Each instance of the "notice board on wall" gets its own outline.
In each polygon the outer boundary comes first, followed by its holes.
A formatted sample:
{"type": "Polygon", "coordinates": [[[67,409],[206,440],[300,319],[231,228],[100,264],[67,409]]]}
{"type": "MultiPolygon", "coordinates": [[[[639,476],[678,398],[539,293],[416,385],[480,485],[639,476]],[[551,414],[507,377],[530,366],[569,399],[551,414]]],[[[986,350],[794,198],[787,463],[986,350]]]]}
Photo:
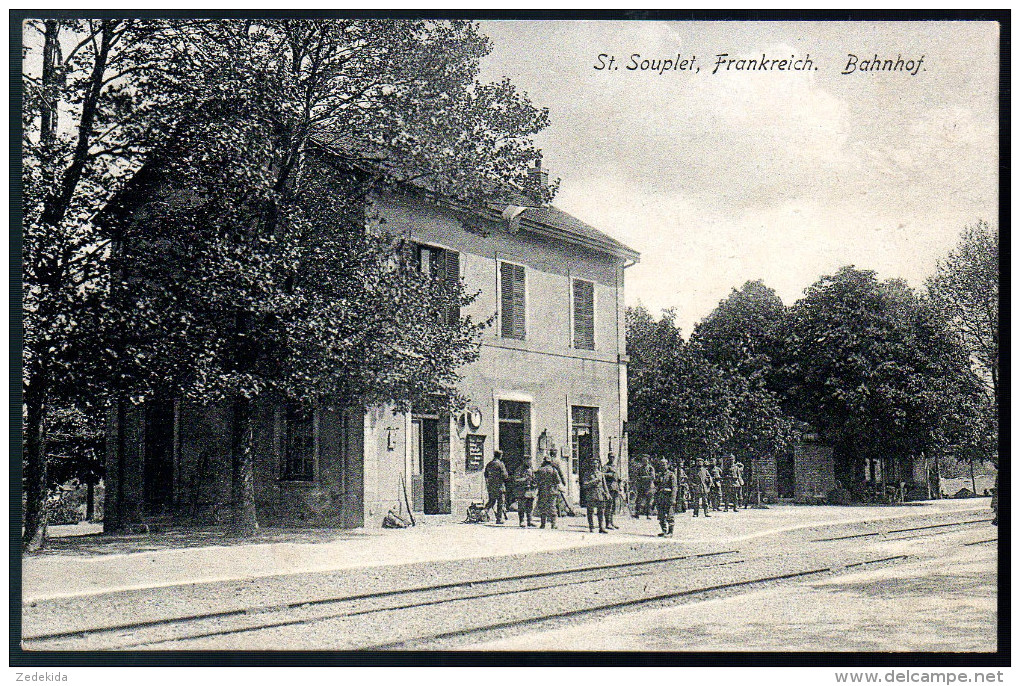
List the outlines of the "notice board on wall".
{"type": "Polygon", "coordinates": [[[466,435],[466,471],[478,471],[483,468],[484,456],[484,443],[487,435],[471,434],[466,435]]]}

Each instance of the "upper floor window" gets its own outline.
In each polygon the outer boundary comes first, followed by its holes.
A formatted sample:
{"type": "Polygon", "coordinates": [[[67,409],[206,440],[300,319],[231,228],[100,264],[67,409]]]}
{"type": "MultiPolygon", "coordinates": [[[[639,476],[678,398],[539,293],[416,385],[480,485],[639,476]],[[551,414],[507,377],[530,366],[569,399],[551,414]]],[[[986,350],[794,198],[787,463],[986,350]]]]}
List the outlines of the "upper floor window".
{"type": "Polygon", "coordinates": [[[308,405],[290,402],[286,404],[282,423],[283,437],[283,453],[281,463],[281,476],[282,480],[301,481],[313,481],[315,477],[315,433],[314,410],[308,405]]]}
{"type": "Polygon", "coordinates": [[[573,347],[577,349],[594,350],[595,346],[594,307],[594,284],[589,281],[574,279],[572,296],[573,304],[573,347]]]}
{"type": "MultiPolygon", "coordinates": [[[[451,289],[451,293],[456,293],[460,277],[460,257],[457,251],[426,245],[417,244],[413,247],[412,256],[415,269],[421,273],[444,279],[451,289]]],[[[452,304],[447,309],[447,321],[453,327],[459,322],[460,314],[460,308],[458,304],[452,304]]]]}
{"type": "Polygon", "coordinates": [[[500,269],[501,337],[524,340],[526,335],[525,298],[525,272],[523,266],[501,261],[500,269]]]}

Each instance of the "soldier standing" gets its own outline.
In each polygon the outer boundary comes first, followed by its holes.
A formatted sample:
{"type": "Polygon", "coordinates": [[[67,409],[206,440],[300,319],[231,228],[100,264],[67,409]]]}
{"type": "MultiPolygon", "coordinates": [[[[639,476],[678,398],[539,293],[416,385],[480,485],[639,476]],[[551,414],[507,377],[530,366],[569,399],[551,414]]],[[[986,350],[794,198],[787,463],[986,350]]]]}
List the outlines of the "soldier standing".
{"type": "Polygon", "coordinates": [[[744,477],[744,467],[743,463],[735,460],[734,465],[737,471],[738,493],[738,502],[742,504],[745,510],[748,506],[747,488],[745,488],[746,484],[744,477]]]}
{"type": "Polygon", "coordinates": [[[513,481],[515,498],[517,502],[520,527],[534,527],[532,520],[532,510],[537,491],[535,484],[535,475],[528,462],[524,460],[518,468],[514,475],[513,481]]]}
{"type": "Polygon", "coordinates": [[[556,465],[552,463],[551,459],[547,456],[541,466],[535,473],[535,485],[537,489],[537,500],[536,509],[540,519],[540,528],[545,528],[548,519],[552,529],[556,528],[557,513],[560,490],[565,484],[562,474],[556,465]]]}
{"type": "Polygon", "coordinates": [[[502,524],[505,518],[506,502],[505,487],[509,477],[506,467],[502,460],[502,454],[501,450],[496,450],[492,461],[487,464],[484,470],[484,475],[488,493],[488,500],[486,506],[486,511],[496,506],[496,524],[502,524]]]}
{"type": "Polygon", "coordinates": [[[609,493],[604,474],[597,459],[593,458],[589,464],[588,470],[583,477],[581,485],[587,512],[587,518],[590,532],[594,532],[594,520],[597,516],[600,533],[608,533],[605,527],[605,511],[606,503],[609,497],[609,493]]]}
{"type": "Polygon", "coordinates": [[[726,473],[726,482],[724,506],[724,511],[728,511],[732,505],[733,512],[738,512],[738,509],[742,482],[735,458],[732,454],[729,456],[730,464],[726,473]]]}
{"type": "Polygon", "coordinates": [[[614,523],[618,497],[620,493],[620,482],[613,464],[613,456],[610,454],[604,473],[605,480],[609,493],[609,500],[605,507],[606,529],[619,529],[614,523]]]}
{"type": "Polygon", "coordinates": [[[693,516],[698,518],[699,507],[703,507],[705,517],[709,517],[709,494],[711,490],[711,475],[705,465],[704,461],[699,459],[696,464],[696,469],[692,471],[692,490],[693,516]]]}
{"type": "Polygon", "coordinates": [[[656,473],[650,456],[644,454],[642,462],[639,466],[635,478],[636,498],[634,518],[638,518],[641,514],[645,514],[646,518],[651,519],[652,499],[654,495],[654,485],[656,473]]]}
{"type": "Polygon", "coordinates": [[[678,490],[677,497],[677,503],[679,506],[679,512],[684,514],[687,510],[687,505],[690,498],[690,492],[687,473],[681,461],[677,467],[676,481],[678,490]]]}
{"type": "Polygon", "coordinates": [[[715,511],[721,511],[721,504],[723,493],[723,474],[718,458],[712,458],[711,471],[712,482],[711,493],[712,509],[715,511]]]}
{"type": "Polygon", "coordinates": [[[657,514],[661,530],[660,537],[672,536],[674,529],[674,509],[676,504],[677,488],[677,476],[664,456],[661,460],[655,483],[655,499],[657,514]]]}

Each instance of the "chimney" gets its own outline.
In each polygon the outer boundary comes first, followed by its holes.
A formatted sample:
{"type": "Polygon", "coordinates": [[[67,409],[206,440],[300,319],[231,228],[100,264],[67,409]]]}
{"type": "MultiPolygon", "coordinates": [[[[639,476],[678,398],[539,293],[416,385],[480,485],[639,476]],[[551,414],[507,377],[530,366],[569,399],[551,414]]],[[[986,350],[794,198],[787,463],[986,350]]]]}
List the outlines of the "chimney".
{"type": "Polygon", "coordinates": [[[545,204],[544,200],[545,190],[549,185],[548,178],[548,172],[542,168],[542,162],[541,158],[536,158],[534,167],[528,169],[528,177],[531,190],[532,199],[539,205],[545,204]]]}

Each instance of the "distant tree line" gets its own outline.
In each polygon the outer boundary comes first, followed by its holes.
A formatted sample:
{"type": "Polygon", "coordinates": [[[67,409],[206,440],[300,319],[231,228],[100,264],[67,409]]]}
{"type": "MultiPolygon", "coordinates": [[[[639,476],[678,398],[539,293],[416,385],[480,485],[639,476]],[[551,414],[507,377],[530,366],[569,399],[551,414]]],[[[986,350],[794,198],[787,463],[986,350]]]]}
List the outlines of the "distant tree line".
{"type": "MultiPolygon", "coordinates": [[[[761,281],[750,281],[734,291],[684,339],[670,310],[655,319],[643,306],[628,309],[630,451],[696,458],[732,453],[742,457],[777,455],[789,449],[799,427],[808,425],[834,448],[836,458],[929,457],[968,462],[998,462],[998,233],[984,221],[965,229],[958,245],[939,265],[919,293],[897,278],[881,282],[873,272],[848,266],[815,282],[792,306],[785,306],[776,293],[761,281]]],[[[850,488],[854,475],[837,472],[837,479],[850,488]]]]}

